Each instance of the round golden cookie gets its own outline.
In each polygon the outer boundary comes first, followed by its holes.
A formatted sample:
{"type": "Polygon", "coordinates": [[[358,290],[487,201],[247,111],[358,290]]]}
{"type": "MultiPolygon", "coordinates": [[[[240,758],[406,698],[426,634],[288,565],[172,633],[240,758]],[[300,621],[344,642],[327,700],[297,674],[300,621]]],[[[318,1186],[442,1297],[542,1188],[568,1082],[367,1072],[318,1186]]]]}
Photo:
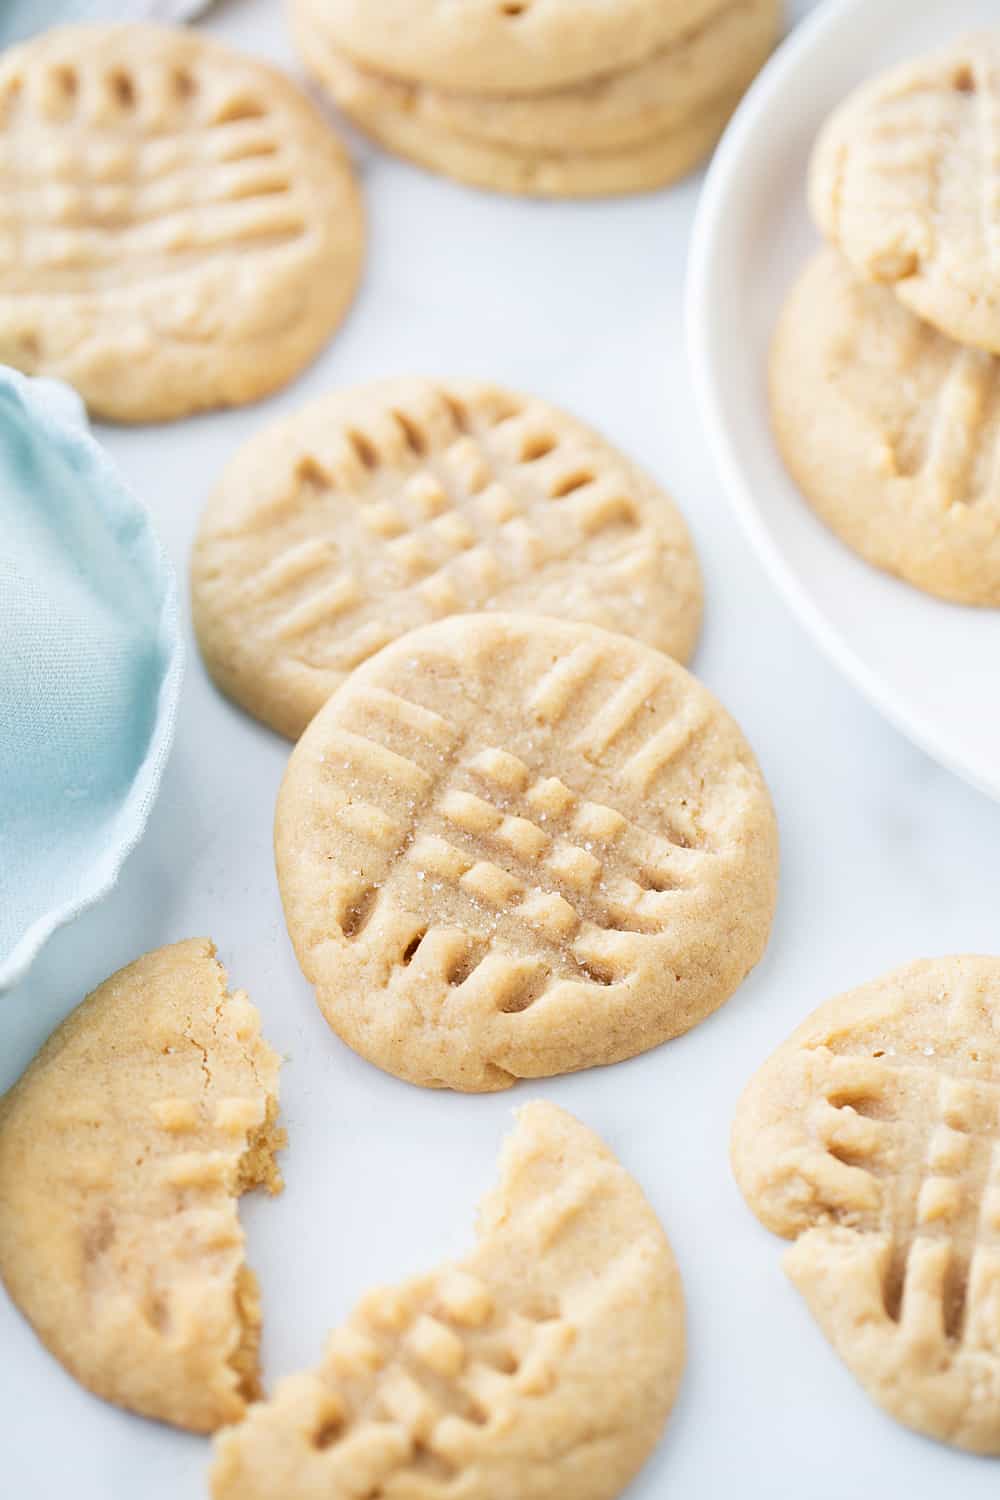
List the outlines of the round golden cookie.
{"type": "Polygon", "coordinates": [[[608,150],[658,136],[669,128],[689,122],[703,104],[714,102],[720,92],[745,88],[762,66],[778,36],[781,0],[732,0],[634,67],[543,94],[490,95],[453,92],[380,74],[358,64],[335,46],[321,24],[314,0],[292,0],[292,20],[299,51],[310,69],[349,116],[376,123],[381,113],[404,114],[432,129],[527,152],[578,152],[608,150]]]}
{"type": "Polygon", "coordinates": [[[838,1353],[875,1401],[898,1420],[930,1436],[979,1453],[1000,1454],[1000,1158],[996,1143],[1000,1113],[1000,957],[959,957],[915,962],[819,1007],[773,1055],[748,1085],[735,1118],[732,1147],[735,1174],[752,1211],[773,1232],[795,1241],[785,1258],[785,1268],[838,1353]]]}
{"type": "Polygon", "coordinates": [[[693,649],[701,617],[701,578],[684,522],[667,497],[623,456],[583,424],[538,400],[482,383],[408,378],[337,391],[257,434],[232,461],[202,519],[192,558],[192,600],[198,638],[207,666],[221,688],[259,718],[294,739],[353,668],[405,632],[442,616],[479,609],[528,609],[620,628],[685,660],[693,649]]]}
{"type": "Polygon", "coordinates": [[[456,91],[489,94],[545,92],[626,68],[640,62],[723,7],[727,0],[546,0],[424,0],[304,0],[312,23],[353,60],[379,72],[456,91]]]}
{"type": "Polygon", "coordinates": [[[777,835],[770,799],[755,759],[737,727],[708,691],[675,662],[644,644],[593,627],[517,614],[446,619],[400,639],[354,673],[315,718],[291,756],[278,799],[275,832],[278,877],[289,934],[329,1025],[356,1051],[389,1072],[423,1085],[478,1092],[506,1088],[517,1078],[546,1076],[630,1057],[688,1029],[725,1001],[759,959],[766,944],[776,897],[777,835]]]}
{"type": "Polygon", "coordinates": [[[406,107],[392,108],[356,91],[348,80],[342,88],[338,66],[324,66],[324,81],[350,119],[383,147],[421,166],[472,186],[516,195],[555,198],[605,197],[650,191],[669,185],[690,173],[709,156],[742,97],[743,87],[728,89],[707,99],[689,116],[644,139],[605,150],[521,150],[433,125],[410,114],[406,107]]]}
{"type": "Polygon", "coordinates": [[[773,427],[786,464],[813,509],[847,544],[876,566],[942,598],[969,604],[1000,606],[1000,361],[982,351],[962,349],[912,314],[888,288],[858,281],[838,252],[828,249],[813,258],[790,294],[780,318],[771,352],[770,389],[773,427]]]}
{"type": "Polygon", "coordinates": [[[673,1404],[684,1364],[684,1295],[670,1245],[640,1187],[592,1132],[553,1104],[525,1105],[501,1156],[501,1179],[478,1215],[478,1244],[461,1261],[365,1296],[344,1325],[332,1334],[317,1369],[282,1380],[272,1401],[256,1405],[240,1425],[219,1436],[211,1479],[213,1500],[258,1500],[309,1495],[348,1500],[362,1495],[437,1500],[445,1494],[483,1500],[614,1500],[652,1452],[673,1404]]]}
{"type": "Polygon", "coordinates": [[[276,1128],[278,1059],[261,1037],[258,1016],[243,993],[227,993],[225,973],[208,940],[190,940],[147,954],[106,980],[63,1022],[0,1105],[0,1273],[10,1295],[54,1355],[88,1390],[143,1415],[205,1433],[240,1418],[260,1392],[258,1348],[261,1321],[256,1281],[247,1266],[235,1198],[258,1184],[276,1193],[282,1181],[272,1156],[284,1139],[276,1128]]]}
{"type": "Polygon", "coordinates": [[[0,171],[5,189],[0,219],[0,360],[32,374],[58,377],[74,384],[93,414],[119,421],[162,420],[206,408],[249,402],[285,383],[316,355],[340,322],[356,288],[363,252],[363,220],[358,192],[346,154],[313,105],[282,74],[192,32],[137,25],[56,28],[5,52],[0,60],[0,171]]]}
{"type": "Polygon", "coordinates": [[[843,251],[858,276],[890,285],[909,308],[956,341],[1000,355],[1000,123],[1000,29],[969,37],[932,55],[897,66],[858,89],[831,117],[816,145],[810,170],[809,193],[814,216],[824,234],[843,251]]]}

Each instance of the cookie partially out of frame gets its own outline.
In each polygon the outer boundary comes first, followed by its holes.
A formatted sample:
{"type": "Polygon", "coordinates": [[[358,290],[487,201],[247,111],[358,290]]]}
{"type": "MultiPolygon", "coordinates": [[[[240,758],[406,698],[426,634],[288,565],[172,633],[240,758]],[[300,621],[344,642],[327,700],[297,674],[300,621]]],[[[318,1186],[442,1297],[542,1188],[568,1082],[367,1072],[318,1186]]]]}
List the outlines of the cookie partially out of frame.
{"type": "Polygon", "coordinates": [[[781,0],[733,0],[703,17],[669,43],[626,70],[610,72],[546,93],[482,94],[435,87],[375,71],[360,64],[335,45],[316,0],[293,0],[291,15],[296,42],[305,63],[348,115],[376,127],[380,115],[407,115],[413,124],[487,145],[529,153],[605,151],[636,145],[678,127],[693,124],[699,110],[722,94],[746,87],[765,61],[778,35],[781,0]]]}
{"type": "Polygon", "coordinates": [[[614,1500],[655,1447],[675,1397],[684,1362],[684,1308],[680,1278],[663,1230],[637,1184],[591,1131],[551,1104],[525,1105],[501,1157],[501,1182],[480,1208],[478,1244],[461,1262],[366,1295],[344,1325],[333,1333],[317,1369],[281,1381],[272,1400],[254,1407],[243,1423],[218,1437],[211,1484],[214,1500],[293,1500],[310,1495],[339,1500],[378,1495],[385,1500],[437,1500],[446,1494],[479,1500],[614,1500]]]}
{"type": "Polygon", "coordinates": [[[328,33],[337,47],[356,61],[386,74],[454,90],[488,94],[545,92],[627,68],[691,29],[725,4],[726,0],[577,0],[464,0],[460,6],[445,0],[305,0],[312,24],[328,33]]]}
{"type": "Polygon", "coordinates": [[[354,1049],[389,1072],[424,1085],[478,1091],[630,1057],[688,1029],[727,999],[764,951],[775,903],[778,841],[770,799],[754,757],[738,728],[708,691],[675,662],[641,643],[593,627],[530,616],[482,615],[451,618],[405,636],[353,673],[316,717],[293,752],[279,795],[275,831],[278,877],[290,937],[328,1023],[354,1049]]]}
{"type": "Polygon", "coordinates": [[[814,217],[825,236],[843,251],[857,277],[890,285],[905,305],[955,341],[1000,355],[1000,33],[999,29],[967,37],[930,55],[892,68],[861,87],[836,111],[820,135],[811,163],[809,189],[814,217]]]}
{"type": "Polygon", "coordinates": [[[277,71],[189,31],[127,25],[55,28],[4,52],[0,67],[0,360],[33,375],[55,376],[74,384],[93,414],[119,421],[152,421],[254,400],[288,381],[320,351],[343,317],[358,280],[364,241],[360,201],[348,159],[333,133],[307,98],[277,71]]]}
{"type": "Polygon", "coordinates": [[[284,1136],[276,1127],[278,1059],[261,1037],[258,1016],[242,992],[228,993],[224,971],[207,940],[190,940],[147,954],[106,980],[57,1029],[17,1084],[0,1101],[0,1274],[8,1292],[56,1358],[89,1390],[143,1415],[205,1433],[239,1418],[260,1392],[257,1349],[261,1322],[256,1280],[246,1264],[236,1199],[259,1184],[276,1193],[282,1182],[273,1157],[284,1136]]]}
{"type": "Polygon", "coordinates": [[[914,962],[819,1007],[772,1056],[747,1086],[734,1123],[732,1147],[735,1174],[751,1209],[773,1232],[795,1241],[785,1256],[785,1268],[835,1349],[874,1400],[896,1419],[930,1436],[979,1453],[1000,1454],[1000,1056],[1000,958],[972,956],[914,962]]]}
{"type": "Polygon", "coordinates": [[[192,559],[192,602],[199,643],[209,671],[224,691],[263,721],[295,739],[352,669],[408,630],[448,615],[479,609],[521,609],[584,620],[630,632],[685,661],[701,625],[701,578],[685,524],[670,499],[623,455],[583,424],[541,401],[481,382],[409,378],[333,392],[256,435],[230,464],[203,516],[192,559]]]}
{"type": "Polygon", "coordinates": [[[832,530],[869,562],[930,593],[955,602],[1000,607],[1000,360],[982,351],[959,347],[912,314],[889,288],[859,281],[838,252],[827,248],[810,262],[786,301],[772,345],[770,376],[772,423],[785,462],[809,503],[832,530]]]}

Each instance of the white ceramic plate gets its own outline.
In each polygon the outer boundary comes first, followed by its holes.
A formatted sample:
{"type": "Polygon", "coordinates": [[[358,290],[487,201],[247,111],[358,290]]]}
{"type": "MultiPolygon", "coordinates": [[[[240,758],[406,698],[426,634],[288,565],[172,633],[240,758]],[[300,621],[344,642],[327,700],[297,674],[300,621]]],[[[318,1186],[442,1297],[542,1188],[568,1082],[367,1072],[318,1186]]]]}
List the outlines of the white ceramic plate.
{"type": "Polygon", "coordinates": [[[997,0],[829,0],[779,51],[740,107],[714,160],[702,199],[691,251],[688,303],[690,349],[704,422],[730,497],[753,543],[788,602],[837,664],[891,721],[938,760],[1000,799],[1000,613],[945,604],[875,570],[857,558],[816,519],[785,472],[769,432],[765,377],[768,341],[783,295],[817,239],[804,203],[806,170],[811,143],[828,112],[863,77],[973,28],[997,23],[997,0]]]}

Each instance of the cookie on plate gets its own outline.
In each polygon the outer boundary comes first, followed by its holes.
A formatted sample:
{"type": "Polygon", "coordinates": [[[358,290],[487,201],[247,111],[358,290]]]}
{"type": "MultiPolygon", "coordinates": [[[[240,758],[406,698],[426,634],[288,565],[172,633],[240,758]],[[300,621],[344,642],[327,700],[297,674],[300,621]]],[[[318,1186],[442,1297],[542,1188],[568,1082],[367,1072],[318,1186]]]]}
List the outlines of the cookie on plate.
{"type": "Polygon", "coordinates": [[[727,999],[764,952],[776,899],[777,837],[771,803],[759,769],[740,731],[714,698],[676,662],[636,641],[592,627],[530,616],[482,615],[450,618],[403,637],[353,673],[311,723],[292,755],[279,795],[275,833],[278,876],[290,937],[328,1023],[355,1050],[388,1071],[419,1084],[479,1092],[632,1056],[688,1029],[727,999]]]}
{"type": "Polygon", "coordinates": [[[638,1185],[593,1133],[560,1109],[542,1102],[525,1105],[501,1156],[501,1182],[480,1208],[478,1244],[461,1262],[366,1295],[330,1341],[317,1369],[281,1381],[272,1400],[254,1407],[242,1424],[219,1435],[211,1482],[213,1500],[256,1500],[307,1495],[422,1500],[448,1493],[479,1500],[614,1500],[650,1454],[673,1404],[684,1364],[684,1305],[680,1278],[664,1232],[638,1185]]]}
{"type": "Polygon", "coordinates": [[[527,609],[622,629],[686,661],[693,648],[701,615],[701,578],[684,522],[668,497],[633,464],[589,428],[545,403],[483,383],[412,378],[386,381],[333,393],[259,433],[235,457],[206,509],[192,555],[192,600],[198,640],[209,671],[223,690],[259,718],[294,739],[353,668],[405,632],[442,616],[479,609],[527,609]]]}
{"type": "Polygon", "coordinates": [[[958,342],[1000,355],[1000,29],[968,37],[929,56],[897,66],[862,86],[836,111],[820,135],[811,163],[809,189],[814,216],[824,234],[843,251],[857,276],[889,285],[910,309],[958,342]]]}
{"type": "Polygon", "coordinates": [[[520,150],[535,158],[546,152],[574,159],[587,151],[608,152],[693,125],[700,109],[746,88],[776,43],[780,18],[780,0],[754,0],[721,6],[628,70],[601,73],[570,86],[541,93],[475,93],[435,87],[372,70],[338,48],[315,0],[293,0],[291,14],[297,47],[309,69],[350,117],[377,134],[380,117],[407,117],[414,140],[419,140],[419,126],[426,126],[428,143],[446,133],[509,153],[520,150]]]}
{"type": "Polygon", "coordinates": [[[260,1396],[258,1357],[260,1314],[256,1280],[244,1261],[244,1237],[237,1217],[237,1196],[259,1184],[276,1193],[282,1182],[273,1156],[284,1140],[276,1125],[278,1059],[260,1036],[259,1018],[243,993],[230,993],[210,941],[192,940],[151,952],[110,977],[63,1022],[0,1105],[0,1274],[12,1299],[56,1358],[90,1391],[138,1413],[199,1432],[241,1419],[248,1402],[260,1396]]]}
{"type": "Polygon", "coordinates": [[[982,351],[961,348],[908,311],[890,289],[858,280],[838,252],[827,248],[809,263],[783,309],[772,348],[770,374],[772,422],[785,462],[812,508],[846,543],[874,565],[942,598],[969,604],[1000,606],[1000,361],[982,351]]]}
{"type": "Polygon", "coordinates": [[[341,320],[355,291],[364,247],[360,199],[347,157],[326,123],[305,96],[278,72],[190,31],[127,25],[54,28],[5,52],[0,62],[0,164],[6,189],[0,221],[0,360],[31,374],[59,377],[75,385],[93,414],[120,421],[151,421],[253,400],[287,382],[317,354],[341,320]]]}
{"type": "Polygon", "coordinates": [[[751,1080],[738,1109],[732,1141],[734,1172],[750,1207],[769,1229],[796,1242],[785,1256],[786,1270],[835,1348],[874,1400],[898,1420],[930,1436],[976,1452],[1000,1454],[1000,1154],[1000,958],[958,957],[912,963],[818,1008],[751,1080]]]}

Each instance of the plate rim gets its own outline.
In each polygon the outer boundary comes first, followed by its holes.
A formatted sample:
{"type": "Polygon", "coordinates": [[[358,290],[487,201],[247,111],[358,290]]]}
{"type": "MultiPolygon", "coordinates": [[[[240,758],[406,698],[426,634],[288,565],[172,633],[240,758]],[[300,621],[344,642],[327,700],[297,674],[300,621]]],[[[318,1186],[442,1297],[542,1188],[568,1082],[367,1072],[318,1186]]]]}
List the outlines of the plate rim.
{"type": "Polygon", "coordinates": [[[828,0],[789,33],[752,85],[733,116],[709,166],[697,209],[691,238],[685,292],[686,341],[697,408],[728,502],[773,585],[827,656],[883,717],[929,756],[986,795],[1000,801],[1000,775],[941,736],[937,728],[909,706],[886,678],[869,667],[823,610],[811,598],[798,573],[775,540],[758,507],[753,487],[729,430],[715,372],[712,344],[714,287],[725,257],[723,223],[734,179],[743,166],[750,142],[763,114],[804,62],[832,34],[864,14],[870,0],[828,0]]]}

